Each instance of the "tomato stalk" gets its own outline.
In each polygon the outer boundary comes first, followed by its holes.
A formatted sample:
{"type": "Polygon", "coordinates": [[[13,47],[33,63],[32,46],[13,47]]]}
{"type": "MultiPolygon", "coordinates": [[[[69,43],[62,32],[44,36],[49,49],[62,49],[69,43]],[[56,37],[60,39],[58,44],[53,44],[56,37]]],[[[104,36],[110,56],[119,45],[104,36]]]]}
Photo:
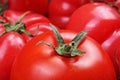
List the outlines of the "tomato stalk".
{"type": "Polygon", "coordinates": [[[30,14],[30,11],[28,11],[24,13],[17,19],[16,23],[11,25],[10,23],[6,22],[0,21],[0,23],[4,25],[5,29],[6,30],[2,33],[0,35],[1,36],[6,33],[12,31],[14,31],[20,33],[24,33],[29,36],[32,37],[34,36],[30,33],[31,32],[26,31],[26,27],[25,24],[20,22],[29,12],[30,14]]]}
{"type": "Polygon", "coordinates": [[[1,36],[8,32],[14,31],[20,33],[24,33],[29,36],[32,37],[34,36],[29,32],[27,31],[24,23],[17,23],[12,25],[9,23],[5,23],[7,22],[0,21],[0,23],[4,25],[5,29],[3,33],[0,34],[0,36],[1,36]]]}
{"type": "Polygon", "coordinates": [[[53,48],[55,49],[54,50],[60,55],[66,57],[73,57],[79,55],[83,53],[84,53],[86,52],[77,49],[77,48],[80,43],[85,37],[88,31],[83,31],[81,32],[76,36],[75,37],[70,43],[66,44],[63,39],[59,32],[55,26],[51,24],[51,26],[55,35],[56,39],[57,39],[58,47],[54,48],[54,47],[52,44],[47,43],[43,41],[41,41],[37,44],[39,44],[43,43],[53,48]]]}
{"type": "Polygon", "coordinates": [[[16,22],[16,24],[20,23],[23,18],[28,14],[31,12],[29,11],[27,11],[24,13],[19,17],[18,18],[16,22]]]}

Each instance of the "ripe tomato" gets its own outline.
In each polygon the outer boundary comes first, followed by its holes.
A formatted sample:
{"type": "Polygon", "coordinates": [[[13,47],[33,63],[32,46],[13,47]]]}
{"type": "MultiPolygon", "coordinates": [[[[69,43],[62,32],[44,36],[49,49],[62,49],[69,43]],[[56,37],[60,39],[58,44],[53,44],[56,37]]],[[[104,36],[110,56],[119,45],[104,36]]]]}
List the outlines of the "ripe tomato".
{"type": "MultiPolygon", "coordinates": [[[[0,23],[3,23],[0,26],[0,80],[9,80],[11,69],[12,66],[15,59],[25,44],[32,38],[39,34],[39,35],[50,30],[51,30],[50,23],[49,25],[49,20],[46,18],[44,16],[33,13],[30,13],[25,16],[22,20],[16,23],[13,22],[17,21],[18,17],[18,15],[16,14],[14,12],[14,15],[17,15],[17,16],[13,16],[13,14],[10,15],[9,13],[10,19],[15,20],[15,21],[12,22],[15,23],[11,25],[12,21],[10,23],[9,21],[11,20],[5,21],[1,18],[0,17],[1,21],[0,23]]],[[[7,16],[3,15],[5,16],[3,17],[9,17],[7,16]]]]}
{"type": "MultiPolygon", "coordinates": [[[[20,23],[18,24],[22,23],[26,25],[25,26],[26,30],[30,32],[34,35],[42,34],[43,33],[49,30],[51,30],[50,23],[49,25],[50,21],[44,16],[36,13],[30,12],[32,11],[27,12],[23,13],[25,12],[21,12],[10,10],[6,10],[3,15],[5,17],[8,19],[9,23],[15,25],[17,23],[17,24],[20,23]],[[21,17],[19,16],[24,15],[24,17],[22,17],[22,19],[18,22],[15,22],[21,17]]],[[[24,34],[23,35],[25,39],[26,37],[27,42],[32,38],[24,34]]]]}
{"type": "Polygon", "coordinates": [[[1,37],[0,38],[0,80],[9,80],[10,76],[11,69],[13,62],[14,61],[16,56],[18,55],[22,48],[25,44],[25,42],[22,36],[16,32],[10,32],[8,33],[7,33],[1,37]]]}
{"type": "Polygon", "coordinates": [[[106,40],[102,43],[102,47],[106,50],[110,57],[113,63],[116,70],[117,75],[120,79],[120,29],[116,29],[118,30],[115,30],[113,34],[106,40]]]}
{"type": "Polygon", "coordinates": [[[65,29],[65,27],[67,24],[69,20],[69,18],[74,11],[80,6],[91,1],[87,0],[51,0],[48,8],[48,16],[50,21],[55,25],[62,29],[65,29]]]}
{"type": "Polygon", "coordinates": [[[8,5],[9,5],[8,9],[18,11],[29,11],[27,10],[35,12],[42,14],[46,14],[48,5],[48,0],[34,0],[36,1],[32,0],[8,0],[8,5]]]}
{"type": "Polygon", "coordinates": [[[90,36],[100,43],[100,44],[110,36],[114,31],[115,30],[119,27],[120,27],[120,14],[113,8],[106,4],[102,3],[89,3],[85,5],[84,5],[76,10],[72,15],[69,22],[68,23],[67,27],[66,28],[66,29],[73,30],[78,32],[84,30],[85,30],[89,31],[88,35],[90,36]]]}
{"type": "Polygon", "coordinates": [[[19,19],[21,15],[24,15],[24,17],[21,17],[23,18],[19,21],[22,22],[28,25],[31,24],[37,23],[40,22],[45,23],[49,23],[50,21],[44,16],[30,11],[24,12],[15,11],[11,10],[6,10],[3,15],[3,16],[7,18],[11,24],[15,24],[18,19],[18,17],[19,19]]]}
{"type": "MultiPolygon", "coordinates": [[[[61,30],[60,33],[62,35],[63,39],[62,40],[60,36],[56,38],[52,31],[42,34],[44,35],[39,35],[34,38],[29,42],[28,42],[22,50],[20,54],[16,59],[14,64],[12,68],[11,77],[11,79],[9,80],[116,80],[116,77],[114,68],[111,62],[109,57],[99,44],[95,41],[89,37],[87,35],[79,44],[79,39],[81,39],[81,37],[77,38],[75,37],[77,34],[76,32],[65,30],[61,30]],[[80,53],[80,49],[83,53],[79,54],[80,53]],[[54,45],[51,47],[49,46],[54,45]],[[69,41],[73,40],[72,41],[72,42],[69,41]],[[57,42],[62,42],[60,43],[57,42]],[[65,42],[66,44],[63,43],[65,42]]],[[[55,30],[56,35],[59,35],[60,34],[56,31],[55,30]]]]}

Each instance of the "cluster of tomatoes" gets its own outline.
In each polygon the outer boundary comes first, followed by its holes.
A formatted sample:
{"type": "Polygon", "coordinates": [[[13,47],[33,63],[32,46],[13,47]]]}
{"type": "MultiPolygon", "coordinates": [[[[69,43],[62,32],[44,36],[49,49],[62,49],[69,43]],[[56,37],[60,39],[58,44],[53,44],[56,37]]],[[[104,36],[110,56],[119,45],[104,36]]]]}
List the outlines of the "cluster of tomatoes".
{"type": "Polygon", "coordinates": [[[120,80],[120,0],[0,0],[0,15],[1,13],[0,20],[0,80],[120,80]]]}

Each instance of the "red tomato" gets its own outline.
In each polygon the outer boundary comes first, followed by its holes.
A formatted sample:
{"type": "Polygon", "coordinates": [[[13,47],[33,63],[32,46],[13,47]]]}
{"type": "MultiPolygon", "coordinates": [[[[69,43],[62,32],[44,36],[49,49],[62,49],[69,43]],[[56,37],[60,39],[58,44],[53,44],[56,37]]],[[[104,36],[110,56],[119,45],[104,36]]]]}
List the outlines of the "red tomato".
{"type": "MultiPolygon", "coordinates": [[[[8,17],[12,18],[12,20],[16,20],[12,23],[15,23],[16,24],[9,24],[13,21],[10,20],[11,22],[7,21],[7,23],[2,22],[0,22],[4,24],[1,24],[0,27],[0,80],[9,80],[11,69],[12,66],[15,59],[19,53],[21,49],[24,45],[25,44],[32,38],[39,34],[39,35],[44,33],[45,32],[50,31],[51,29],[49,22],[49,20],[43,16],[38,14],[32,13],[27,14],[20,22],[17,23],[14,22],[17,21],[18,17],[18,15],[14,13],[15,16],[12,15],[14,14],[12,14],[8,16],[3,15],[5,16],[3,17],[8,17]],[[25,34],[29,34],[30,36],[29,36],[25,34]],[[32,35],[34,36],[31,37],[31,35],[32,35]],[[1,35],[3,33],[5,34],[1,35]]],[[[0,18],[1,20],[3,19],[1,18],[0,18]]]]}
{"type": "Polygon", "coordinates": [[[69,18],[74,11],[80,6],[91,1],[87,0],[51,0],[48,8],[48,16],[50,21],[55,25],[62,29],[65,29],[65,27],[67,24],[69,20],[69,18]]]}
{"type": "Polygon", "coordinates": [[[70,17],[75,10],[81,6],[88,3],[97,2],[109,3],[110,2],[115,2],[115,0],[51,0],[48,7],[48,16],[50,21],[55,25],[62,29],[65,29],[65,27],[69,21],[70,17]]]}
{"type": "Polygon", "coordinates": [[[106,40],[102,43],[102,47],[106,50],[110,57],[115,67],[118,77],[120,77],[120,29],[119,29],[115,31],[114,32],[107,40],[106,40]]]}
{"type": "Polygon", "coordinates": [[[8,5],[9,5],[8,9],[18,11],[28,11],[28,10],[42,14],[46,14],[48,5],[48,0],[34,0],[36,1],[32,0],[8,0],[8,5]]]}
{"type": "Polygon", "coordinates": [[[22,48],[25,44],[25,42],[22,36],[19,34],[15,32],[11,32],[7,33],[1,37],[0,38],[0,80],[9,80],[11,69],[13,62],[16,56],[18,55],[22,48]]]}
{"type": "MultiPolygon", "coordinates": [[[[6,10],[3,15],[4,17],[8,18],[10,23],[14,25],[15,25],[17,20],[18,20],[18,17],[19,19],[21,15],[25,14],[23,18],[18,22],[20,23],[24,23],[25,24],[26,30],[30,32],[34,35],[36,34],[36,35],[41,34],[44,32],[51,30],[50,23],[49,25],[50,22],[46,17],[36,13],[30,12],[24,12],[26,13],[11,10],[6,10]],[[37,34],[36,33],[37,31],[37,34]]],[[[32,38],[24,34],[22,35],[26,38],[27,42],[32,38]]]]}
{"type": "MultiPolygon", "coordinates": [[[[99,44],[95,41],[89,37],[85,37],[80,44],[78,44],[78,47],[74,47],[75,43],[77,43],[78,42],[75,42],[70,45],[67,44],[63,46],[65,48],[62,48],[62,45],[58,44],[54,34],[52,31],[51,31],[41,35],[39,35],[34,38],[29,42],[28,42],[22,50],[19,56],[17,57],[12,69],[11,75],[11,79],[9,80],[116,80],[116,77],[113,65],[112,64],[109,57],[99,44]],[[73,55],[72,52],[68,52],[73,50],[74,52],[73,48],[77,48],[79,52],[79,50],[85,51],[86,52],[80,55],[70,57],[65,57],[65,55],[73,55]],[[63,52],[63,53],[58,54],[57,51],[56,52],[58,46],[60,46],[60,51],[62,50],[66,50],[66,53],[63,52]],[[47,45],[45,44],[52,44],[55,48],[55,49],[47,45]],[[39,44],[39,43],[41,40],[45,42],[43,44],[39,44]]],[[[59,32],[61,34],[63,38],[65,43],[68,43],[78,34],[72,31],[64,30],[59,32]]],[[[61,41],[59,36],[58,40],[59,39],[61,41]]]]}
{"type": "Polygon", "coordinates": [[[69,22],[68,21],[68,25],[67,25],[66,29],[73,30],[78,32],[84,30],[85,30],[89,31],[88,35],[90,36],[100,43],[100,44],[110,36],[114,31],[116,29],[119,27],[120,27],[120,14],[114,9],[108,5],[103,3],[89,3],[85,5],[84,5],[76,10],[72,15],[69,22]]]}
{"type": "Polygon", "coordinates": [[[38,22],[47,23],[51,22],[45,16],[36,13],[34,13],[30,11],[27,11],[27,12],[19,12],[20,11],[6,10],[3,15],[5,17],[8,18],[9,21],[11,24],[15,24],[19,17],[20,18],[21,15],[24,15],[24,17],[21,20],[20,22],[22,22],[28,25],[28,24],[38,23],[38,22]],[[25,14],[25,15],[24,14],[25,14]]]}

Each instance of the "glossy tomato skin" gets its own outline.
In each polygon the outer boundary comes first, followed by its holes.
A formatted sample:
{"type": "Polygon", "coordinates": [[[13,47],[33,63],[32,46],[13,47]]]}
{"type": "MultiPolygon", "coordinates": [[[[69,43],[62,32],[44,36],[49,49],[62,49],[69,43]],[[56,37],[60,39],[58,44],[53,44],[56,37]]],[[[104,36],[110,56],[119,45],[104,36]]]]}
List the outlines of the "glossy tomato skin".
{"type": "MultiPolygon", "coordinates": [[[[3,16],[4,17],[7,19],[8,19],[8,20],[11,24],[15,24],[18,18],[19,16],[20,18],[20,14],[21,15],[25,12],[21,12],[10,10],[5,10],[3,16]]],[[[29,12],[30,12],[30,11],[29,10],[29,12]]]]}
{"type": "Polygon", "coordinates": [[[44,22],[49,23],[50,22],[45,16],[29,11],[24,12],[20,11],[22,12],[11,10],[6,10],[3,15],[4,17],[8,18],[8,19],[11,24],[15,24],[19,17],[25,13],[27,14],[21,19],[21,23],[22,22],[29,25],[30,24],[39,23],[37,22],[41,23],[39,22],[46,23],[44,22]]]}
{"type": "Polygon", "coordinates": [[[50,21],[55,25],[62,29],[65,29],[65,27],[67,24],[69,20],[69,18],[74,11],[80,6],[91,1],[87,0],[82,0],[84,1],[80,0],[51,0],[48,8],[48,16],[50,21]]]}
{"type": "Polygon", "coordinates": [[[118,12],[114,9],[108,5],[107,5],[103,3],[91,3],[87,4],[79,8],[73,13],[67,26],[66,29],[73,30],[78,32],[84,30],[86,30],[90,32],[87,34],[99,42],[100,44],[110,36],[114,31],[116,29],[120,26],[119,21],[120,23],[120,16],[118,12]]]}
{"type": "MultiPolygon", "coordinates": [[[[28,27],[26,27],[26,30],[30,32],[32,35],[33,33],[33,36],[41,35],[42,34],[48,31],[52,30],[49,23],[38,23],[31,25],[28,27]]],[[[27,42],[29,42],[33,37],[31,37],[23,33],[22,35],[26,41],[27,42]]]]}
{"type": "Polygon", "coordinates": [[[120,29],[116,29],[118,30],[115,30],[113,34],[106,40],[102,43],[102,47],[106,50],[110,57],[113,63],[116,70],[117,75],[120,79],[120,62],[119,64],[120,60],[120,29]]]}
{"type": "MultiPolygon", "coordinates": [[[[79,46],[78,49],[85,51],[85,54],[79,56],[68,58],[61,56],[58,55],[54,50],[54,49],[44,44],[38,44],[39,41],[42,40],[53,45],[53,46],[57,47],[57,42],[55,37],[52,31],[50,32],[48,32],[42,35],[39,35],[37,36],[28,43],[25,46],[22,50],[20,55],[17,58],[13,66],[11,74],[11,79],[9,80],[116,80],[116,76],[115,73],[113,66],[108,56],[105,52],[100,46],[99,44],[89,37],[86,37],[79,46]]],[[[61,34],[65,42],[66,43],[70,42],[76,35],[76,33],[71,31],[60,31],[61,34]]]]}
{"type": "MultiPolygon", "coordinates": [[[[35,36],[39,34],[41,34],[47,31],[51,30],[50,23],[50,21],[44,16],[36,13],[30,12],[32,11],[27,12],[23,13],[25,12],[21,12],[10,10],[6,10],[3,15],[4,17],[8,18],[8,19],[10,23],[11,24],[15,24],[16,22],[20,17],[22,15],[26,13],[27,13],[20,21],[19,23],[24,23],[25,25],[26,30],[35,36]]],[[[27,43],[32,37],[29,36],[25,34],[22,34],[26,41],[27,43]]]]}
{"type": "Polygon", "coordinates": [[[46,14],[48,6],[48,0],[34,0],[36,1],[32,0],[8,0],[8,5],[9,5],[8,9],[18,11],[29,11],[27,10],[35,12],[42,14],[46,14]]]}
{"type": "MultiPolygon", "coordinates": [[[[50,30],[51,30],[50,23],[49,25],[49,20],[43,16],[35,13],[30,12],[26,15],[23,18],[20,22],[16,24],[17,19],[23,14],[20,12],[16,12],[8,10],[8,12],[4,13],[4,17],[6,17],[5,19],[9,20],[6,22],[10,23],[9,26],[10,24],[9,29],[12,24],[12,27],[19,27],[14,25],[17,25],[21,23],[24,23],[25,25],[25,30],[29,32],[33,35],[33,37],[26,35],[26,34],[19,31],[18,32],[12,31],[4,33],[6,34],[1,35],[4,31],[8,31],[9,30],[5,30],[5,25],[0,24],[0,80],[9,80],[10,76],[10,74],[11,68],[15,59],[25,44],[34,37],[39,34],[39,35],[50,30]],[[9,19],[7,18],[8,16],[9,18],[9,19]]],[[[3,20],[2,17],[0,19],[3,20]]],[[[7,21],[2,21],[5,22],[7,21]]]]}
{"type": "Polygon", "coordinates": [[[0,38],[0,80],[9,80],[10,76],[11,69],[13,62],[15,59],[17,55],[18,55],[22,48],[25,44],[25,42],[22,36],[19,34],[15,32],[10,32],[6,34],[1,37],[0,38]]]}

